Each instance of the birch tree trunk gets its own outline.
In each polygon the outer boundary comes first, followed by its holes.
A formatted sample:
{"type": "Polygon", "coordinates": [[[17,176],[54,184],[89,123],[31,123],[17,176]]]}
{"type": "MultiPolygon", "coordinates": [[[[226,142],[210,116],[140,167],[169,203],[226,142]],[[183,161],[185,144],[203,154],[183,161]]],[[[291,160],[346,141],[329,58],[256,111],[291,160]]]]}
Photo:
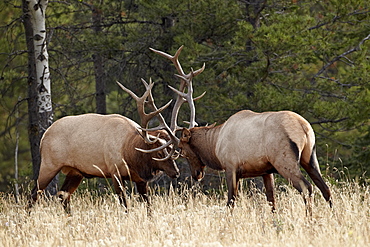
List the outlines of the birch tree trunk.
{"type": "MultiPolygon", "coordinates": [[[[40,167],[41,159],[39,148],[40,148],[40,141],[42,136],[48,127],[52,124],[53,120],[51,94],[50,75],[48,61],[45,20],[45,13],[48,2],[47,0],[22,0],[23,16],[23,21],[25,29],[26,38],[28,53],[28,103],[29,125],[29,137],[33,167],[33,178],[36,180],[38,176],[40,167]]],[[[55,177],[46,190],[51,194],[56,194],[57,188],[58,177],[55,177]]]]}

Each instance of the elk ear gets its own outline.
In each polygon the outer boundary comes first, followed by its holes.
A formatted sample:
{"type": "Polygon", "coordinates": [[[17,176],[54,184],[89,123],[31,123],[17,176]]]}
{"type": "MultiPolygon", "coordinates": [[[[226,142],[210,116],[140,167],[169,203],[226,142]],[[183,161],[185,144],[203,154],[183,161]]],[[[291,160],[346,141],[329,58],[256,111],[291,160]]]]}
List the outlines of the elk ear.
{"type": "Polygon", "coordinates": [[[180,141],[185,142],[189,142],[189,141],[191,137],[191,133],[189,129],[184,128],[182,131],[180,141]]]}
{"type": "Polygon", "coordinates": [[[214,123],[206,127],[212,128],[215,127],[217,122],[214,122],[214,123]]]}

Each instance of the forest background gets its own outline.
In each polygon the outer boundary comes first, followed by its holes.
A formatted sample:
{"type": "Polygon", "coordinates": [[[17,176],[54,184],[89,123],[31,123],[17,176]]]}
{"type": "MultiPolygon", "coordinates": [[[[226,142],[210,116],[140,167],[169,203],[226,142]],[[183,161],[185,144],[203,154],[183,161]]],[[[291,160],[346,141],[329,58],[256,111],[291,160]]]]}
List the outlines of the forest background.
{"type": "MultiPolygon", "coordinates": [[[[370,168],[370,15],[370,2],[366,0],[279,1],[261,0],[241,0],[237,1],[213,0],[147,0],[105,1],[68,0],[49,2],[46,14],[47,41],[51,79],[54,121],[64,116],[95,112],[105,114],[118,113],[138,121],[135,102],[114,83],[119,81],[139,95],[143,92],[140,78],[155,80],[154,96],[158,106],[173,98],[173,93],[166,85],[176,86],[175,70],[169,62],[150,51],[150,47],[173,54],[181,45],[185,45],[180,58],[185,71],[207,64],[205,71],[194,80],[195,96],[207,91],[206,95],[196,103],[198,123],[203,124],[216,122],[220,124],[237,111],[247,109],[258,111],[290,110],[299,113],[311,123],[316,133],[318,155],[324,175],[334,181],[346,178],[366,183],[370,168]]],[[[27,101],[28,57],[22,13],[22,0],[5,0],[0,3],[0,191],[11,191],[15,182],[27,184],[32,177],[32,161],[30,152],[27,101]],[[19,167],[18,180],[14,179],[16,159],[19,167]]],[[[188,119],[188,112],[185,107],[179,119],[188,119]]],[[[169,110],[164,112],[165,119],[169,118],[169,110]]]]}

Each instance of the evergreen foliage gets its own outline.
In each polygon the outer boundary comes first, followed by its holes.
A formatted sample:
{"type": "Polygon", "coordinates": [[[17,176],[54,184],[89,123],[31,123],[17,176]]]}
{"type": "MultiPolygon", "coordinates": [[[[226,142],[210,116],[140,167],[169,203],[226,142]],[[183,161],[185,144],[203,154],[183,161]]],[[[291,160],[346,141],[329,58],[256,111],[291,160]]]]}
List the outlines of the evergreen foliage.
{"type": "MultiPolygon", "coordinates": [[[[195,97],[206,90],[207,94],[197,104],[197,122],[202,124],[216,122],[221,123],[234,113],[243,109],[259,111],[292,110],[302,115],[311,122],[316,132],[319,157],[338,157],[354,177],[370,172],[369,144],[370,88],[370,32],[370,4],[368,0],[279,1],[261,0],[243,1],[202,0],[194,1],[165,0],[105,1],[100,4],[94,1],[81,0],[77,1],[51,1],[48,6],[47,16],[49,64],[52,78],[53,106],[55,119],[65,116],[95,111],[95,79],[93,57],[99,54],[103,60],[104,77],[107,83],[107,113],[120,113],[137,121],[135,105],[131,98],[116,86],[116,79],[139,94],[143,93],[140,78],[155,80],[154,96],[158,106],[165,103],[174,96],[168,85],[176,86],[175,69],[166,60],[150,51],[149,46],[173,54],[181,44],[185,46],[180,58],[185,71],[199,68],[206,62],[206,70],[194,80],[195,97]],[[101,15],[100,32],[95,32],[93,18],[97,13],[101,15]]],[[[0,3],[0,139],[0,190],[7,190],[8,182],[13,175],[16,122],[20,133],[19,164],[23,179],[30,175],[31,167],[27,133],[27,57],[19,1],[5,0],[0,3]]],[[[179,120],[188,119],[186,107],[183,107],[179,120]]],[[[164,113],[168,119],[169,110],[164,113]]]]}

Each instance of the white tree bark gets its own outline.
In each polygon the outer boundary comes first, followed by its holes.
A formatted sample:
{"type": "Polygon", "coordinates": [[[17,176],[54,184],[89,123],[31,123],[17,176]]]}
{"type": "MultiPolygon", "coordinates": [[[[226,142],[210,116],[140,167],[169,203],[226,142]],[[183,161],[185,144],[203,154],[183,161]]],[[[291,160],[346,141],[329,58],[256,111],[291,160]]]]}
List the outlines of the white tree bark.
{"type": "MultiPolygon", "coordinates": [[[[29,57],[29,62],[28,67],[29,71],[28,82],[28,102],[29,124],[29,136],[32,159],[34,177],[35,181],[38,177],[41,160],[39,149],[40,147],[40,141],[45,131],[53,123],[53,117],[51,97],[51,86],[48,59],[46,30],[45,23],[46,7],[47,9],[48,0],[22,0],[23,15],[22,17],[25,28],[26,40],[29,57]]],[[[51,194],[57,194],[58,174],[50,183],[46,190],[51,194]]]]}
{"type": "Polygon", "coordinates": [[[36,70],[36,77],[38,93],[38,109],[39,113],[50,112],[52,111],[51,92],[50,74],[49,70],[48,57],[46,37],[45,16],[48,0],[28,0],[27,2],[30,13],[33,30],[33,39],[36,70]]]}

